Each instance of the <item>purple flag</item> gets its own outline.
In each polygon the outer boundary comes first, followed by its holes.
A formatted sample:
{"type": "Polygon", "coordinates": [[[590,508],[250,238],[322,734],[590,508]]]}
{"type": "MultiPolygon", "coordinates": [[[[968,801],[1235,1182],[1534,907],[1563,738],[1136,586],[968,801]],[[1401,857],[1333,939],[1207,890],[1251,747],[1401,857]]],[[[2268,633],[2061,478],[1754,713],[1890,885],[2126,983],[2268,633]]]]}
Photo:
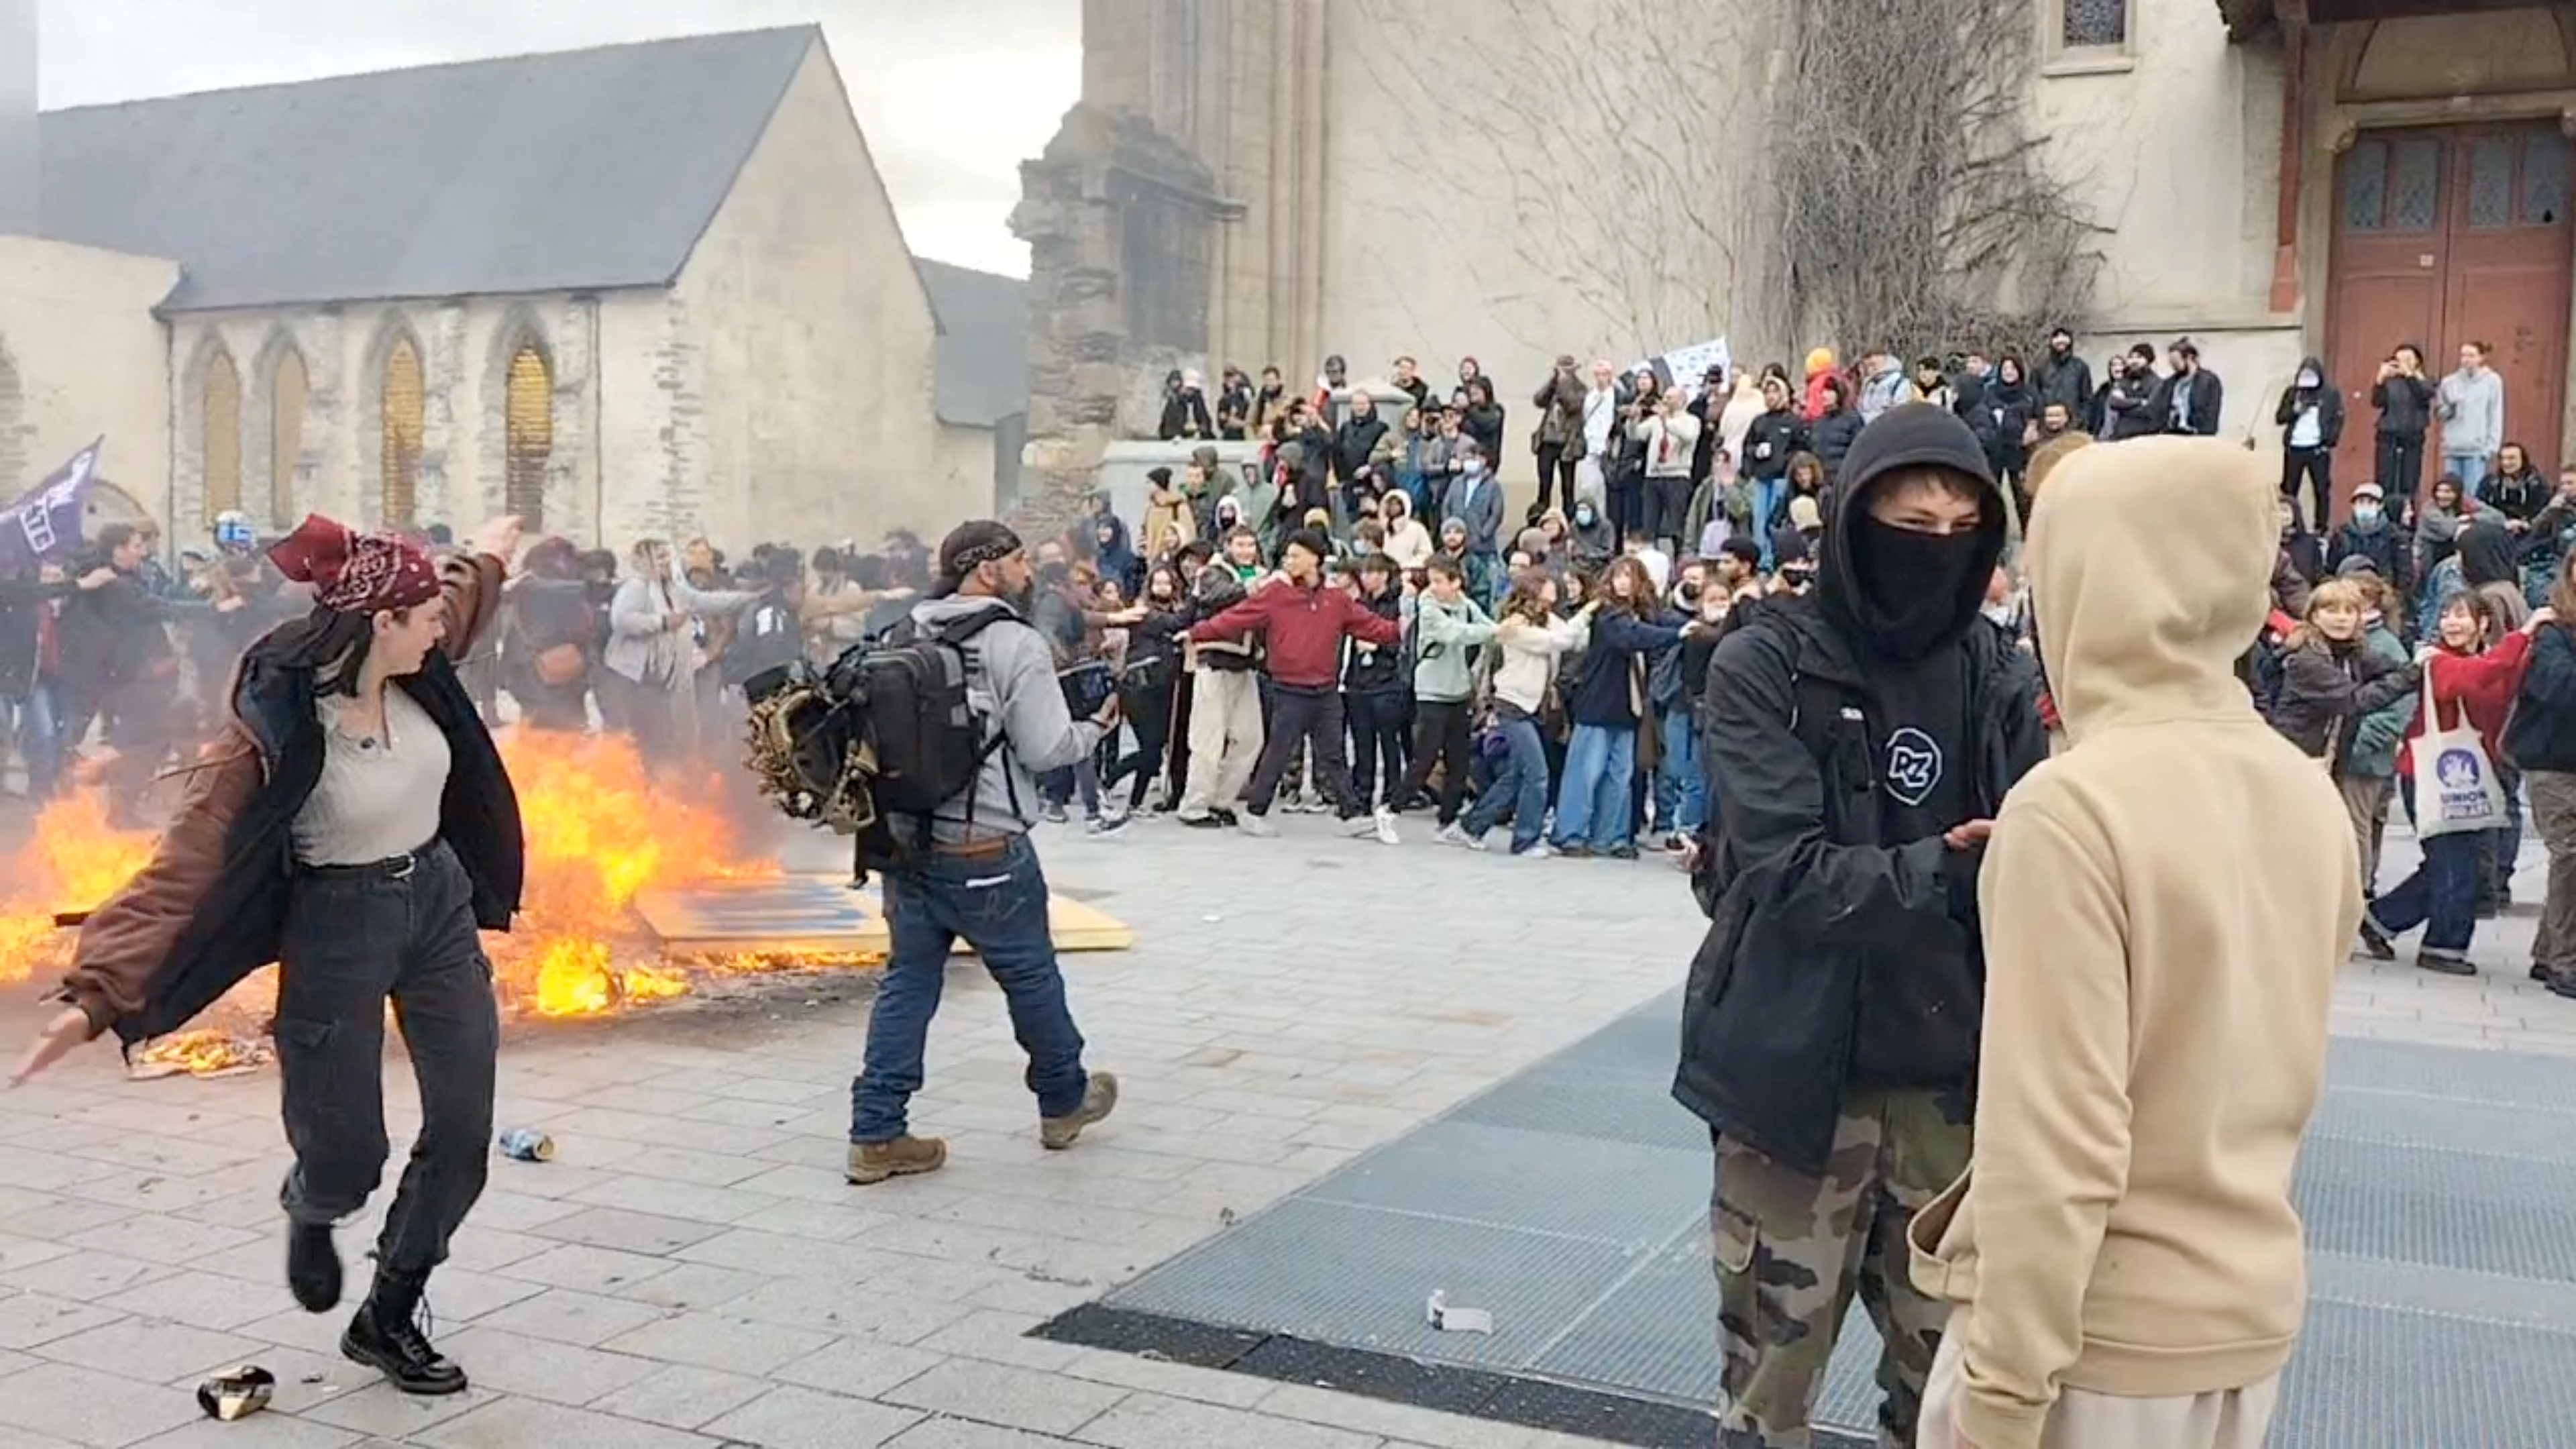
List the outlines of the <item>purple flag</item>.
{"type": "Polygon", "coordinates": [[[104,441],[103,437],[71,457],[50,476],[0,514],[0,572],[32,569],[42,562],[63,560],[80,546],[87,499],[104,441]]]}

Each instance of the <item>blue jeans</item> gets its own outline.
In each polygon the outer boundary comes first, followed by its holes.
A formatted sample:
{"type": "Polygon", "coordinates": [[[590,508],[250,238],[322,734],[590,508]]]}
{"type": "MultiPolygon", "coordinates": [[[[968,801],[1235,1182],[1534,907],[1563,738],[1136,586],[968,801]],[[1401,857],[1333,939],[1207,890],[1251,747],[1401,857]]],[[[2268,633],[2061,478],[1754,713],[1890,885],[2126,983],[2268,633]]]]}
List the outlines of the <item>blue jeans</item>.
{"type": "Polygon", "coordinates": [[[1698,757],[1695,713],[1686,700],[1666,710],[1660,722],[1662,753],[1656,776],[1657,815],[1667,833],[1691,834],[1704,827],[1707,819],[1706,785],[1698,757]]]}
{"type": "Polygon", "coordinates": [[[1469,836],[1480,837],[1493,829],[1507,809],[1513,814],[1512,848],[1517,854],[1539,841],[1546,812],[1549,777],[1544,748],[1535,722],[1525,716],[1505,717],[1497,725],[1509,745],[1509,753],[1462,823],[1469,836]]]}
{"type": "Polygon", "coordinates": [[[14,739],[27,774],[29,797],[39,800],[51,798],[59,782],[64,743],[59,736],[54,699],[49,685],[35,684],[24,699],[0,698],[0,742],[14,739]]]}
{"type": "Polygon", "coordinates": [[[1777,478],[1758,478],[1752,481],[1750,488],[1751,514],[1749,525],[1751,536],[1761,550],[1761,567],[1767,571],[1774,566],[1772,539],[1774,513],[1780,506],[1788,487],[1787,479],[1785,475],[1777,478]]]}
{"type": "MultiPolygon", "coordinates": [[[[2383,933],[2394,937],[2423,925],[2422,949],[2437,955],[2464,956],[2470,946],[2476,922],[2475,908],[2481,873],[2482,847],[2491,833],[2471,831],[2421,838],[2422,862],[2394,889],[2382,892],[2368,909],[2371,918],[2383,933]]],[[[2400,784],[2410,819],[2416,817],[2412,779],[2401,778],[2400,784]]]]}
{"type": "Polygon", "coordinates": [[[2480,488],[2492,465],[2493,455],[2476,453],[2453,453],[2446,451],[2440,455],[2441,471],[2458,477],[2461,481],[2463,497],[2470,499],[2478,499],[2480,488]]]}
{"type": "Polygon", "coordinates": [[[1560,849],[1587,844],[1597,853],[1632,844],[1630,807],[1634,787],[1636,727],[1577,725],[1572,732],[1556,810],[1556,843],[1560,849]]]}
{"type": "Polygon", "coordinates": [[[905,1134],[907,1099],[922,1086],[927,1035],[942,994],[947,958],[960,938],[970,945],[1003,994],[1017,1040],[1030,1060],[1024,1081],[1037,1098],[1040,1117],[1070,1116],[1080,1107],[1089,1082],[1081,1061],[1084,1042],[1072,1019],[1049,928],[1047,887],[1034,846],[1021,834],[996,855],[935,855],[920,872],[884,875],[883,897],[890,933],[889,955],[869,1020],[865,1067],[852,1086],[852,1142],[884,1142],[905,1134]]]}

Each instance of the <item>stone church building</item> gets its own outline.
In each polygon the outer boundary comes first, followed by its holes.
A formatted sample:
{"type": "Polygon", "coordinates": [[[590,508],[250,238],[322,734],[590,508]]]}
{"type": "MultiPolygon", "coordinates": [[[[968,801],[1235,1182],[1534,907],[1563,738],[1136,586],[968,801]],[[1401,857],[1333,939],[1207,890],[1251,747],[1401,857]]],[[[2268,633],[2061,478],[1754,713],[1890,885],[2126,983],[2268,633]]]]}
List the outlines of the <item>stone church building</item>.
{"type": "Polygon", "coordinates": [[[168,517],[182,542],[227,508],[279,529],[309,510],[388,525],[471,524],[500,510],[588,544],[702,534],[737,552],[764,538],[811,544],[903,526],[933,528],[990,507],[1000,478],[1016,470],[1020,283],[914,263],[818,28],[802,27],[415,69],[45,113],[37,127],[41,181],[34,236],[0,237],[0,486],[12,491],[103,432],[107,507],[168,517]],[[946,328],[930,276],[960,300],[959,326],[946,328]]]}
{"type": "MultiPolygon", "coordinates": [[[[1792,26],[1828,7],[1802,0],[1603,0],[1588,6],[1493,0],[1086,0],[1083,99],[1045,155],[1026,166],[1017,230],[1032,243],[1031,465],[1055,489],[1077,489],[1108,437],[1150,423],[1151,384],[1168,366],[1278,365],[1299,386],[1335,351],[1366,377],[1406,352],[1443,385],[1461,356],[1477,357],[1508,409],[1506,473],[1526,476],[1529,396],[1558,352],[1625,361],[1724,335],[1740,362],[1794,361],[1816,341],[1851,348],[1881,339],[1800,335],[1773,172],[1782,108],[1881,104],[1801,91],[1792,26]]],[[[2347,489],[2370,468],[2369,386],[2377,363],[2398,341],[2418,341],[2440,369],[2472,337],[2494,343],[2509,389],[2506,428],[2545,468],[2572,457],[2570,134],[2576,131],[2576,7],[2495,0],[1988,0],[2027,10],[2017,118],[2089,228],[2090,278],[2078,346],[2096,366],[2115,349],[2191,336],[2226,384],[2225,434],[2277,448],[2271,408],[2304,354],[2321,354],[2358,409],[2336,471],[2347,489]]]]}

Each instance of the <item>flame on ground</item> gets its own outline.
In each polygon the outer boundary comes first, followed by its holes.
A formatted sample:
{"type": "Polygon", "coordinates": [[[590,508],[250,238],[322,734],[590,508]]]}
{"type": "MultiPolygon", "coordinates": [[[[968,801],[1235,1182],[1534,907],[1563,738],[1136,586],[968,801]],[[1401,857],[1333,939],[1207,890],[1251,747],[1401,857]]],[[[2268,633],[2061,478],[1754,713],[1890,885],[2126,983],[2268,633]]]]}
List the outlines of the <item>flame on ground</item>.
{"type": "MultiPolygon", "coordinates": [[[[700,977],[870,964],[866,956],[800,958],[727,956],[670,965],[631,909],[641,891],[778,874],[778,864],[744,842],[742,830],[718,803],[733,792],[721,772],[657,781],[625,738],[510,731],[499,740],[520,799],[527,847],[526,908],[512,933],[485,937],[505,1012],[548,1017],[598,1016],[687,994],[700,977]]],[[[55,975],[68,961],[74,932],[55,926],[55,913],[86,911],[102,903],[151,858],[156,834],[113,828],[100,795],[86,791],[50,803],[37,818],[33,839],[0,869],[0,984],[55,975]]],[[[150,1043],[137,1059],[198,1074],[264,1061],[263,1028],[273,1010],[273,973],[262,973],[216,1006],[205,1028],[150,1043]]]]}

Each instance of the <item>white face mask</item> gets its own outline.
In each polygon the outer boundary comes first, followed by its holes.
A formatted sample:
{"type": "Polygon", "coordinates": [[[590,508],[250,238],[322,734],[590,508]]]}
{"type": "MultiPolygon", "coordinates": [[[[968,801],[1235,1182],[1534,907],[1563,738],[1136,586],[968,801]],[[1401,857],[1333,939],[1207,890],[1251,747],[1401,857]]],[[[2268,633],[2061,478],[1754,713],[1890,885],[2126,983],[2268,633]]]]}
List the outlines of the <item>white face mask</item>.
{"type": "Polygon", "coordinates": [[[2356,504],[2352,511],[2353,521],[2366,526],[2378,522],[2382,514],[2381,506],[2374,504],[2356,504]]]}
{"type": "Polygon", "coordinates": [[[2314,372],[2303,371],[2298,375],[2297,386],[2303,389],[2313,389],[2320,385],[2320,377],[2314,372]]]}

